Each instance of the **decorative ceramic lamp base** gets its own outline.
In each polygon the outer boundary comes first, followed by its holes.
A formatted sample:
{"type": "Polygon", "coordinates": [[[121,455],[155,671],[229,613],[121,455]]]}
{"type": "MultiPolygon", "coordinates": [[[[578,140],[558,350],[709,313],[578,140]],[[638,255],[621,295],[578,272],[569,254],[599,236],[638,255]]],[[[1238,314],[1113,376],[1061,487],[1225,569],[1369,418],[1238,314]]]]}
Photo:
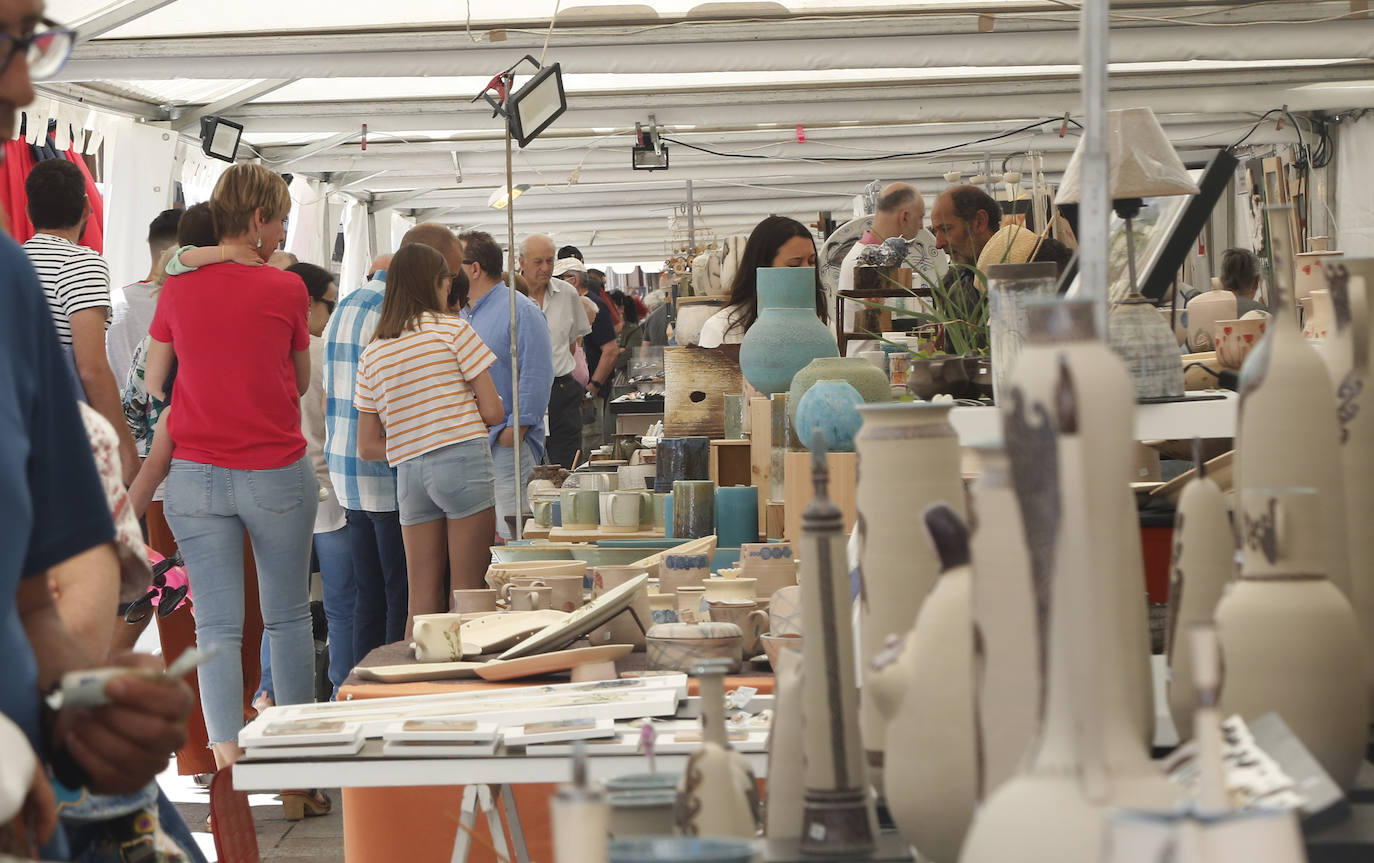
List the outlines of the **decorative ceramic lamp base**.
{"type": "Polygon", "coordinates": [[[833,791],[809,790],[804,795],[802,833],[799,847],[803,854],[842,855],[847,858],[851,855],[862,855],[872,852],[876,846],[866,804],[867,792],[863,789],[846,789],[833,791]]]}

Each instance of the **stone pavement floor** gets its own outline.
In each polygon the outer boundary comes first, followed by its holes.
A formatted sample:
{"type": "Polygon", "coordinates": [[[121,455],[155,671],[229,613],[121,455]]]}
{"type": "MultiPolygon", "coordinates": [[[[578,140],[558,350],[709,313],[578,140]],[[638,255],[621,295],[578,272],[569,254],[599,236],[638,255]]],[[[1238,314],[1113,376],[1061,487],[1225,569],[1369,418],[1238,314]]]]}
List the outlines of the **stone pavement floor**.
{"type": "MultiPolygon", "coordinates": [[[[334,802],[333,810],[326,815],[289,823],[283,817],[280,803],[273,794],[249,794],[249,801],[255,823],[260,857],[264,861],[292,861],[296,863],[335,863],[344,859],[343,830],[340,791],[328,788],[327,792],[334,802]]],[[[159,779],[159,783],[193,833],[208,861],[216,863],[214,840],[205,823],[209,810],[209,790],[195,785],[191,777],[177,775],[174,761],[159,779]]]]}

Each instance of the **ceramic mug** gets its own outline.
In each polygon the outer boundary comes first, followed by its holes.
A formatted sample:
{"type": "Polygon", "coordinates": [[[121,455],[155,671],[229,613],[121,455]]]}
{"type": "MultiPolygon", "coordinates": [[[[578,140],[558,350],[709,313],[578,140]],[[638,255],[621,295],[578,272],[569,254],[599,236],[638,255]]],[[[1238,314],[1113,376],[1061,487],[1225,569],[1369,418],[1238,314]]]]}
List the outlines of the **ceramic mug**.
{"type": "Polygon", "coordinates": [[[674,623],[679,622],[676,603],[677,599],[675,594],[667,593],[649,593],[647,597],[651,612],[652,619],[655,624],[664,623],[674,623]]]}
{"type": "Polygon", "coordinates": [[[549,607],[570,613],[582,605],[583,587],[583,577],[579,575],[542,575],[540,576],[513,576],[507,586],[502,588],[502,598],[510,600],[510,588],[517,587],[545,586],[550,588],[552,593],[549,607]]]}
{"type": "Polygon", "coordinates": [[[1214,340],[1218,362],[1226,369],[1239,370],[1246,357],[1267,331],[1267,321],[1259,319],[1218,320],[1214,325],[1214,340]]]}
{"type": "Polygon", "coordinates": [[[610,495],[609,508],[609,527],[622,532],[634,532],[638,530],[641,523],[641,500],[643,493],[638,491],[615,491],[610,495]]]}
{"type": "Polygon", "coordinates": [[[535,586],[510,586],[508,593],[508,603],[511,611],[529,611],[547,609],[551,607],[553,591],[551,587],[543,585],[535,586]]]}
{"type": "Polygon", "coordinates": [[[461,660],[463,655],[460,636],[460,629],[463,615],[454,613],[415,615],[413,621],[413,643],[416,659],[421,662],[448,662],[461,660]]]}
{"type": "Polygon", "coordinates": [[[706,589],[702,586],[684,586],[676,590],[678,618],[682,623],[698,623],[705,617],[705,601],[706,589]]]}
{"type": "Polygon", "coordinates": [[[541,527],[550,528],[553,526],[553,509],[554,501],[547,499],[533,499],[531,505],[535,524],[541,527]]]}
{"type": "Polygon", "coordinates": [[[666,503],[670,496],[650,491],[640,492],[640,526],[643,531],[663,532],[665,528],[666,503]]]}
{"type": "Polygon", "coordinates": [[[693,586],[700,586],[709,575],[709,558],[706,554],[693,555],[673,554],[669,553],[662,556],[659,569],[659,584],[661,593],[674,594],[682,587],[693,586]]]}
{"type": "Polygon", "coordinates": [[[732,623],[740,628],[743,638],[744,657],[754,657],[760,650],[759,638],[767,628],[769,623],[768,614],[758,608],[757,603],[751,600],[744,601],[734,600],[708,600],[709,616],[711,621],[732,623]]]}
{"type": "Polygon", "coordinates": [[[464,614],[495,611],[497,601],[499,597],[499,591],[492,589],[454,589],[452,592],[453,612],[464,614]]]}
{"type": "Polygon", "coordinates": [[[560,493],[560,500],[562,521],[565,528],[580,529],[595,529],[599,524],[600,492],[595,489],[572,489],[564,488],[560,493]]]}

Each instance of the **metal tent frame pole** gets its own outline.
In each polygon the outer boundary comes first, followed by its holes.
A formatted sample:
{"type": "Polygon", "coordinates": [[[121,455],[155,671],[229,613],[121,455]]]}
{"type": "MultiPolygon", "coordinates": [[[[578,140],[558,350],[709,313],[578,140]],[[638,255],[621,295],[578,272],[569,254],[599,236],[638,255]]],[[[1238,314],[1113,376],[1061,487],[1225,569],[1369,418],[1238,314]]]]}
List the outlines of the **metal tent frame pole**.
{"type": "MultiPolygon", "coordinates": [[[[510,340],[512,383],[512,438],[514,481],[514,524],[512,528],[512,540],[521,540],[523,532],[522,444],[521,425],[519,357],[519,332],[517,308],[517,292],[515,284],[516,239],[514,229],[514,199],[512,157],[512,140],[509,117],[505,124],[505,164],[507,228],[508,232],[508,281],[510,340]]],[[[507,73],[505,101],[508,103],[514,80],[513,74],[507,73]]]]}

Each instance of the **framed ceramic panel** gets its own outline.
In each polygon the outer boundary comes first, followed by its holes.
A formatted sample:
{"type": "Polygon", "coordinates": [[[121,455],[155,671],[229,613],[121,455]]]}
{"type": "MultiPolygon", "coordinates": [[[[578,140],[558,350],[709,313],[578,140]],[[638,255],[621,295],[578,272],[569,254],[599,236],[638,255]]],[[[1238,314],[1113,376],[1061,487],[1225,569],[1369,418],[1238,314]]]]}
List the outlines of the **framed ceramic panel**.
{"type": "Polygon", "coordinates": [[[484,742],[402,741],[388,740],[383,743],[382,755],[395,758],[439,758],[468,757],[488,757],[496,754],[500,745],[499,738],[484,742]]]}

